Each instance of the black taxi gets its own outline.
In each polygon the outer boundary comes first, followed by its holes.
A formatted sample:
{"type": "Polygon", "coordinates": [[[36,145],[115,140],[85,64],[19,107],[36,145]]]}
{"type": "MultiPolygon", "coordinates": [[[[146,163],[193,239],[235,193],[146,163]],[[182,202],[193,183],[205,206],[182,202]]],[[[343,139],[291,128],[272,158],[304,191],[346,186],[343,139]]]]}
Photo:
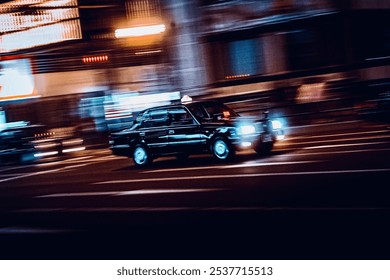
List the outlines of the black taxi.
{"type": "Polygon", "coordinates": [[[276,141],[285,138],[281,122],[277,120],[271,120],[265,115],[259,119],[241,116],[225,104],[214,101],[202,101],[156,107],[144,110],[138,115],[131,128],[126,129],[110,134],[110,149],[114,155],[131,157],[137,166],[145,166],[149,164],[156,158],[162,156],[175,156],[180,159],[186,159],[190,154],[210,153],[217,159],[223,161],[233,158],[237,150],[252,149],[258,153],[265,154],[271,151],[276,141]]]}

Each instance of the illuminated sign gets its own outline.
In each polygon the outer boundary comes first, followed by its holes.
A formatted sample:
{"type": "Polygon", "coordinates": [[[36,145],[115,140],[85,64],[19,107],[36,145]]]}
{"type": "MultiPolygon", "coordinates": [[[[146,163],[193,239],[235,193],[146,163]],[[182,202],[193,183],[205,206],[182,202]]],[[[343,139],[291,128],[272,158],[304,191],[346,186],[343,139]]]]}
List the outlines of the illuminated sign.
{"type": "Polygon", "coordinates": [[[18,59],[0,60],[0,102],[3,101],[28,98],[37,97],[34,90],[34,78],[32,73],[30,59],[26,58],[20,58],[18,59]]]}
{"type": "Polygon", "coordinates": [[[69,40],[81,39],[82,36],[79,18],[79,13],[76,0],[55,0],[50,1],[40,0],[16,0],[0,4],[0,52],[8,52],[69,40]]]}

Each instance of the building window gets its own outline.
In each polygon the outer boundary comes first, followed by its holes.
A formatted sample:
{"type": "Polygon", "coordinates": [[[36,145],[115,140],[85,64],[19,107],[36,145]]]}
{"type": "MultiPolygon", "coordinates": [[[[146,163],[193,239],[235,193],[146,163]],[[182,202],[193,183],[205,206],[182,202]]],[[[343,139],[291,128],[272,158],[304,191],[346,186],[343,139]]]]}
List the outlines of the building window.
{"type": "Polygon", "coordinates": [[[212,46],[212,56],[216,80],[226,80],[246,78],[252,76],[264,73],[264,62],[262,41],[259,37],[254,39],[246,39],[217,43],[212,46]]]}
{"type": "Polygon", "coordinates": [[[352,31],[353,35],[353,42],[359,60],[365,60],[385,58],[390,57],[390,28],[388,24],[384,24],[389,19],[389,10],[384,11],[373,11],[362,13],[357,13],[353,19],[352,23],[353,29],[352,31]]]}
{"type": "Polygon", "coordinates": [[[133,0],[131,1],[127,1],[126,4],[126,10],[127,18],[130,20],[141,18],[141,19],[155,17],[161,17],[161,9],[160,5],[159,0],[133,0]]]}
{"type": "Polygon", "coordinates": [[[238,41],[234,41],[229,44],[229,51],[231,67],[231,73],[233,76],[244,75],[253,75],[257,73],[258,64],[257,57],[258,48],[256,40],[242,40],[238,41]]]}
{"type": "Polygon", "coordinates": [[[338,21],[333,22],[335,23],[326,23],[310,28],[300,29],[287,33],[289,65],[291,70],[302,70],[341,64],[345,61],[345,51],[343,43],[343,36],[342,29],[337,25],[338,21]]]}
{"type": "Polygon", "coordinates": [[[320,66],[323,58],[321,56],[322,51],[321,50],[322,46],[319,38],[317,33],[312,30],[304,29],[294,31],[288,34],[290,51],[289,55],[290,59],[290,66],[292,70],[307,69],[316,67],[320,66]]]}

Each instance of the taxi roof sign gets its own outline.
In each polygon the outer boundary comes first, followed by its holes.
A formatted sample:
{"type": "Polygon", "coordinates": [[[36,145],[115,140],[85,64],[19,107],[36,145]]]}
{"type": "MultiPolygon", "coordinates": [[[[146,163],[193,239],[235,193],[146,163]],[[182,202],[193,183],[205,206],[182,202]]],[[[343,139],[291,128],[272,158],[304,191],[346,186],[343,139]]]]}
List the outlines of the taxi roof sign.
{"type": "Polygon", "coordinates": [[[190,96],[186,95],[185,95],[181,98],[181,102],[184,103],[188,103],[192,102],[192,98],[190,96]]]}

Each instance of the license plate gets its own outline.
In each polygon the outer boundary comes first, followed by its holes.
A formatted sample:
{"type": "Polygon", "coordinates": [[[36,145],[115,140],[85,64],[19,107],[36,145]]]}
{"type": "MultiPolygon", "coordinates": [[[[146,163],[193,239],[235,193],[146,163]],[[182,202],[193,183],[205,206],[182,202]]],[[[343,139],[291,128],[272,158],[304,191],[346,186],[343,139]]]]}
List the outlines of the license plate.
{"type": "Polygon", "coordinates": [[[269,134],[265,134],[263,137],[262,142],[272,142],[272,136],[269,134]]]}

